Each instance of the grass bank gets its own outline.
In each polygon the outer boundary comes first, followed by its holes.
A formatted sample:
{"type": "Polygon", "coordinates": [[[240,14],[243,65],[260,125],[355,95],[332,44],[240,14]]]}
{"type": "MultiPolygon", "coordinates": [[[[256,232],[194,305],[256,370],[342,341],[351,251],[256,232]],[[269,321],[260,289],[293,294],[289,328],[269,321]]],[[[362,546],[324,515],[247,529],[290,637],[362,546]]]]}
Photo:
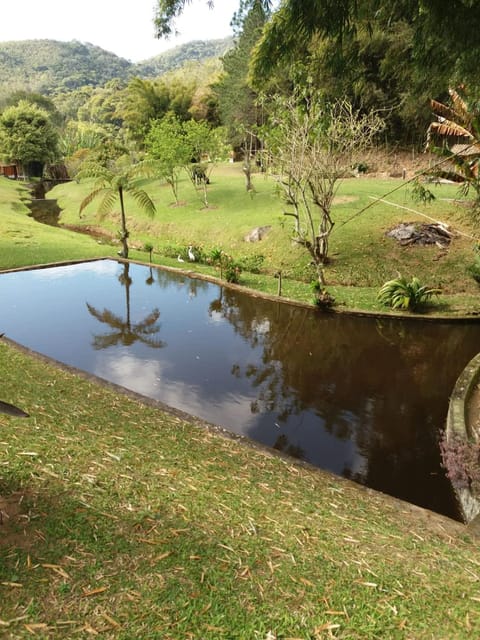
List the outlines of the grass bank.
{"type": "MultiPolygon", "coordinates": [[[[478,285],[466,270],[475,259],[476,230],[468,216],[465,205],[456,201],[457,188],[447,185],[433,186],[437,199],[427,207],[414,203],[410,186],[397,179],[360,178],[343,181],[334,208],[335,227],[330,242],[330,262],[326,269],[327,287],[336,300],[338,309],[355,309],[380,312],[386,310],[376,299],[379,288],[387,280],[401,274],[409,278],[415,275],[429,287],[441,287],[442,295],[435,299],[429,313],[445,315],[479,315],[478,285]],[[401,222],[427,222],[433,219],[446,222],[456,233],[448,249],[435,246],[402,246],[385,233],[401,222]]],[[[176,256],[191,243],[207,253],[214,248],[221,248],[247,267],[241,274],[241,285],[276,296],[279,284],[275,274],[282,271],[282,295],[289,299],[312,303],[311,286],[314,272],[307,252],[291,240],[290,218],[281,215],[284,207],[277,194],[274,181],[259,174],[255,176],[255,194],[250,195],[245,192],[241,167],[226,163],[215,168],[209,188],[209,207],[205,208],[198,193],[186,178],[180,182],[180,205],[173,206],[170,188],[159,181],[146,181],[144,186],[157,204],[157,215],[152,219],[147,218],[132,201],[127,200],[128,225],[130,232],[131,258],[147,261],[150,255],[141,249],[149,242],[153,245],[152,259],[155,264],[180,267],[176,256]],[[271,232],[259,243],[244,242],[245,235],[257,226],[269,226],[271,232]],[[258,267],[254,273],[248,268],[253,264],[258,267]]],[[[36,223],[27,215],[28,190],[20,183],[0,179],[0,269],[46,262],[116,255],[119,213],[99,221],[94,203],[79,217],[79,204],[92,187],[73,182],[55,187],[48,195],[57,199],[62,211],[60,222],[64,228],[54,228],[36,223]],[[100,232],[96,239],[80,233],[74,233],[71,229],[100,232]]],[[[196,263],[188,267],[211,277],[220,275],[212,266],[196,263]]]]}
{"type": "Polygon", "coordinates": [[[92,638],[181,640],[352,639],[463,639],[480,636],[480,553],[478,544],[460,524],[362,488],[350,482],[298,464],[221,435],[194,420],[161,411],[157,407],[51,365],[0,341],[3,398],[29,411],[30,418],[20,419],[0,415],[0,506],[4,514],[0,529],[0,636],[7,638],[92,638]]]}
{"type": "MultiPolygon", "coordinates": [[[[431,186],[437,198],[430,206],[414,203],[411,186],[400,179],[374,178],[347,179],[342,183],[333,210],[335,224],[330,243],[330,261],[326,269],[328,290],[334,295],[340,308],[354,308],[377,311],[385,310],[375,298],[382,283],[400,273],[409,278],[415,275],[428,286],[441,288],[443,292],[433,310],[452,315],[478,313],[478,285],[466,270],[475,258],[476,230],[468,216],[465,204],[456,201],[457,189],[450,185],[431,186]],[[402,222],[427,222],[438,220],[450,224],[456,233],[449,247],[401,245],[385,233],[402,222]]],[[[312,298],[310,286],[314,273],[308,253],[291,239],[291,218],[282,215],[285,207],[278,196],[274,180],[257,173],[254,179],[255,194],[246,194],[240,165],[224,164],[215,168],[209,188],[209,208],[204,208],[200,197],[186,178],[180,182],[180,206],[173,206],[170,188],[158,181],[145,181],[145,187],[157,204],[157,215],[152,219],[145,218],[133,202],[127,202],[132,245],[140,249],[147,243],[152,243],[154,263],[179,266],[175,257],[190,244],[200,247],[207,253],[217,246],[243,263],[260,265],[260,274],[243,272],[242,284],[272,294],[277,293],[278,281],[272,276],[280,270],[283,275],[283,296],[310,302],[312,298]],[[245,235],[258,225],[272,228],[265,239],[257,243],[244,242],[245,235]]],[[[51,193],[63,209],[61,220],[63,224],[101,229],[114,236],[118,227],[118,215],[99,222],[94,202],[87,210],[83,219],[78,216],[79,204],[91,187],[87,184],[68,183],[55,188],[51,193]]],[[[207,267],[196,264],[194,268],[213,273],[207,267]]]]}
{"type": "Polygon", "coordinates": [[[30,212],[27,205],[31,198],[28,186],[22,182],[10,180],[4,177],[0,177],[0,269],[9,268],[67,260],[72,260],[106,256],[115,254],[112,247],[98,244],[95,240],[86,236],[63,229],[40,224],[28,216],[30,212]]]}

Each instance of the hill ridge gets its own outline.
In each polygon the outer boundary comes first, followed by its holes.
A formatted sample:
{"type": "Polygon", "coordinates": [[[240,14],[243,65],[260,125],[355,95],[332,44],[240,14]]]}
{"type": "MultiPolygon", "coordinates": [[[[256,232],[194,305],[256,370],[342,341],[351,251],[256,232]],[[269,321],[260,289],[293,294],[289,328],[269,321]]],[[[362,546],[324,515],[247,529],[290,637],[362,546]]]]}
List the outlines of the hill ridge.
{"type": "Polygon", "coordinates": [[[48,95],[61,91],[72,90],[86,85],[100,86],[111,80],[119,78],[125,80],[135,76],[147,79],[161,76],[170,71],[179,68],[189,61],[201,61],[211,58],[219,58],[232,46],[233,38],[209,40],[195,40],[174,47],[151,58],[135,63],[130,61],[91,43],[76,40],[64,41],[49,39],[9,40],[0,42],[0,74],[3,80],[0,98],[16,91],[25,90],[48,95]]]}

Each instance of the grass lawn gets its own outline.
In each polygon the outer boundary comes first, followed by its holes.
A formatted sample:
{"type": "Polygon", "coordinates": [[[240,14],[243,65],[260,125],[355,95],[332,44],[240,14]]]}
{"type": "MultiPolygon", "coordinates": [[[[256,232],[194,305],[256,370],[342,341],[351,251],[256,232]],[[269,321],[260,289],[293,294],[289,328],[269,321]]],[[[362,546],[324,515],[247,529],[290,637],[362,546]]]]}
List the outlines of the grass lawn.
{"type": "Polygon", "coordinates": [[[348,481],[300,465],[216,433],[195,420],[167,413],[118,391],[52,366],[0,341],[2,396],[31,413],[27,420],[0,415],[0,506],[5,513],[0,528],[0,636],[7,638],[74,638],[238,640],[349,638],[456,639],[480,636],[480,552],[477,541],[462,525],[360,487],[348,481]]]}
{"type": "MultiPolygon", "coordinates": [[[[374,179],[366,178],[344,180],[334,206],[335,225],[330,242],[330,262],[326,269],[327,286],[341,308],[356,308],[370,310],[384,310],[375,298],[381,285],[399,273],[409,278],[415,275],[428,286],[441,288],[443,292],[437,309],[439,313],[456,314],[478,313],[478,285],[467,272],[467,267],[475,260],[476,230],[468,216],[466,206],[456,201],[457,188],[450,185],[431,186],[437,199],[427,206],[413,202],[411,186],[397,179],[374,179]],[[427,222],[439,220],[451,225],[456,235],[447,250],[435,246],[403,246],[385,235],[387,231],[402,222],[427,222]]],[[[273,277],[279,270],[283,274],[283,296],[312,302],[310,284],[315,276],[308,253],[291,239],[291,218],[282,215],[285,206],[279,198],[274,180],[257,173],[254,180],[255,195],[246,194],[241,168],[237,165],[225,164],[215,168],[209,188],[209,208],[205,209],[199,196],[186,178],[180,182],[181,206],[173,206],[171,192],[168,186],[157,181],[145,181],[145,187],[157,204],[157,215],[149,220],[131,200],[127,202],[131,245],[141,250],[146,242],[154,246],[153,260],[157,263],[179,266],[175,257],[190,244],[200,247],[207,253],[217,246],[244,263],[255,261],[260,263],[260,279],[247,272],[242,275],[242,284],[270,293],[277,293],[278,283],[273,277]],[[257,243],[244,242],[245,235],[257,226],[270,226],[271,230],[265,239],[257,243]]],[[[79,204],[92,187],[74,182],[56,187],[49,195],[57,198],[62,210],[61,223],[75,226],[100,227],[114,238],[119,225],[119,214],[100,221],[96,215],[96,202],[92,203],[80,220],[78,213],[79,204]]],[[[204,269],[196,264],[195,269],[204,269]]]]}
{"type": "Polygon", "coordinates": [[[66,230],[36,223],[30,216],[27,204],[31,198],[27,185],[0,176],[0,269],[53,262],[57,261],[81,259],[111,255],[115,253],[111,246],[100,245],[89,237],[66,230]]]}
{"type": "MultiPolygon", "coordinates": [[[[461,639],[480,637],[480,552],[477,537],[462,525],[224,435],[187,416],[169,412],[117,389],[57,367],[0,339],[1,398],[28,411],[30,418],[0,417],[0,636],[13,640],[27,638],[78,638],[186,640],[461,639]]],[[[171,208],[168,190],[160,184],[150,186],[159,206],[156,220],[150,221],[131,208],[131,241],[139,247],[153,239],[155,261],[177,266],[175,249],[193,243],[209,248],[219,245],[236,256],[261,253],[265,256],[262,274],[245,274],[243,282],[264,291],[276,292],[275,268],[285,273],[286,296],[308,299],[308,261],[282,227],[272,184],[258,176],[254,199],[243,193],[237,167],[226,166],[213,173],[210,210],[202,210],[195,193],[185,191],[186,206],[171,208]],[[259,246],[242,242],[243,233],[260,224],[272,224],[271,234],[259,246]]],[[[347,225],[340,223],[399,182],[362,179],[343,184],[327,277],[338,300],[351,307],[374,308],[377,287],[399,267],[405,275],[416,274],[436,286],[440,281],[446,290],[443,312],[475,311],[476,284],[465,275],[465,264],[472,260],[473,239],[458,235],[447,252],[429,248],[400,248],[383,235],[398,220],[411,220],[417,215],[389,205],[376,205],[347,225]]],[[[28,218],[22,185],[0,178],[0,269],[70,259],[115,255],[117,247],[66,230],[42,226],[28,218]]],[[[92,210],[79,222],[78,204],[88,187],[73,183],[55,188],[67,224],[98,225],[92,210]]],[[[472,233],[462,210],[447,200],[439,200],[426,211],[467,233],[472,233]]],[[[412,201],[397,191],[387,198],[409,208],[412,201]]],[[[103,223],[114,235],[116,220],[103,223]]],[[[195,264],[196,269],[212,274],[211,267],[195,264]]],[[[133,258],[149,257],[139,249],[132,252],[133,258]]],[[[442,198],[452,194],[440,187],[442,198]]]]}

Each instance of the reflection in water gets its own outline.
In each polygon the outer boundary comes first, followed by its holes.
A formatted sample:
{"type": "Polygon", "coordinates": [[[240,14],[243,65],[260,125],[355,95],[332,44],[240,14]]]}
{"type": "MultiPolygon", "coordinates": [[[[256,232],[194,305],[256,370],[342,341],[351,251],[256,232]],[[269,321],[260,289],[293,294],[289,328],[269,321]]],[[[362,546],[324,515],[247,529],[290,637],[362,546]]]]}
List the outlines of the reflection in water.
{"type": "MultiPolygon", "coordinates": [[[[123,271],[118,278],[125,291],[125,301],[126,311],[124,320],[107,309],[103,309],[101,312],[87,302],[86,305],[90,314],[100,322],[108,325],[112,328],[111,332],[107,334],[94,336],[93,345],[93,349],[102,349],[121,344],[125,346],[132,346],[137,340],[151,347],[158,348],[165,346],[161,340],[150,337],[159,331],[160,327],[155,324],[160,316],[159,310],[155,309],[141,321],[132,324],[131,320],[130,303],[130,288],[132,281],[129,275],[129,270],[130,266],[127,262],[123,267],[123,271]]],[[[150,279],[148,277],[145,284],[151,284],[150,279]]]]}
{"type": "Polygon", "coordinates": [[[456,324],[355,318],[318,312],[263,300],[181,275],[137,265],[115,265],[113,279],[110,260],[95,266],[77,265],[73,288],[71,267],[62,280],[62,268],[55,269],[55,280],[43,277],[46,287],[33,272],[0,275],[0,289],[3,305],[2,328],[10,338],[36,350],[259,441],[288,454],[390,494],[450,515],[455,514],[450,489],[440,468],[437,440],[446,416],[448,399],[458,374],[473,355],[480,351],[480,324],[456,324]],[[110,328],[107,334],[98,335],[98,321],[110,328]],[[160,309],[162,340],[158,338],[160,309]]]}

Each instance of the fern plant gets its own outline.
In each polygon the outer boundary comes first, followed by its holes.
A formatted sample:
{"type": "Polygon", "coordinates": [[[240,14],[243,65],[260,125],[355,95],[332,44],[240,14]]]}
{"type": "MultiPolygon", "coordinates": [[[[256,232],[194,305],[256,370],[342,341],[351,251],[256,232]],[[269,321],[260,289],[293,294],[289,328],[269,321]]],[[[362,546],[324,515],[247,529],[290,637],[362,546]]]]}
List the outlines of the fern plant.
{"type": "Polygon", "coordinates": [[[418,278],[414,277],[409,281],[404,277],[399,275],[396,279],[390,280],[384,283],[379,292],[377,298],[381,303],[394,309],[399,309],[415,311],[430,300],[433,295],[438,295],[442,291],[438,288],[430,288],[425,285],[422,285],[418,278]]]}

